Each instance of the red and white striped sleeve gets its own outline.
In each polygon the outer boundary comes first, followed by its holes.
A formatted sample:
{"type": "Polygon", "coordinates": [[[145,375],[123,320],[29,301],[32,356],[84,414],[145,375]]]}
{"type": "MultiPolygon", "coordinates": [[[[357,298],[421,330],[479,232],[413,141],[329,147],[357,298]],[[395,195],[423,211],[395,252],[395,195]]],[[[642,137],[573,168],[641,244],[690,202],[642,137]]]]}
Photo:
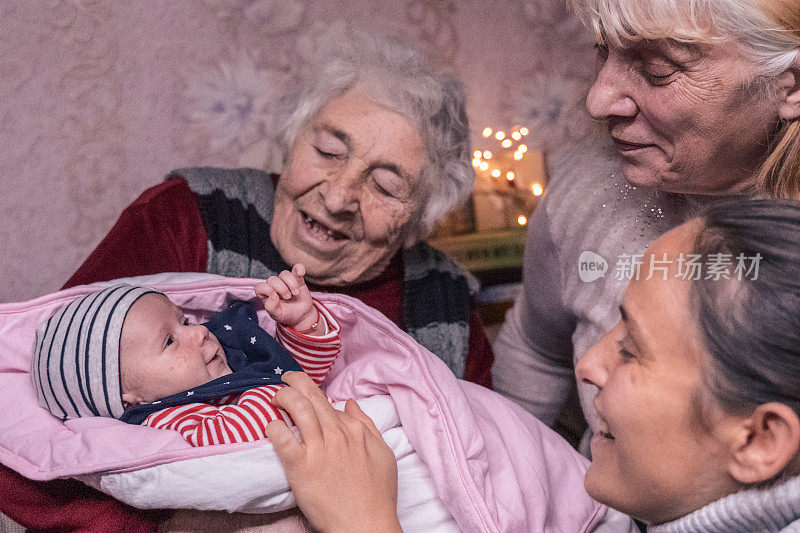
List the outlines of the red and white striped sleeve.
{"type": "Polygon", "coordinates": [[[271,401],[278,389],[286,385],[268,385],[248,390],[241,394],[235,404],[219,406],[203,403],[191,403],[162,410],[148,416],[142,424],[153,428],[174,430],[178,432],[193,446],[246,442],[263,439],[266,426],[270,421],[279,419],[290,422],[288,414],[274,406],[271,401]]]}
{"type": "Polygon", "coordinates": [[[278,324],[276,334],[276,338],[281,345],[288,350],[314,382],[319,385],[325,378],[339,353],[341,348],[340,331],[340,326],[328,309],[320,301],[314,300],[314,304],[327,325],[326,335],[316,336],[304,334],[278,324]]]}

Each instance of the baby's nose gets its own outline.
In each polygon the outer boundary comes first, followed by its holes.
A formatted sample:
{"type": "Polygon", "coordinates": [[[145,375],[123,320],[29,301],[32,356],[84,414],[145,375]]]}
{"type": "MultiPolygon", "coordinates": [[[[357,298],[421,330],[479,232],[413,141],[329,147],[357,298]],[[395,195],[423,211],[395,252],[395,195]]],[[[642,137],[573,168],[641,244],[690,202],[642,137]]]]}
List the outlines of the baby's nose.
{"type": "Polygon", "coordinates": [[[203,341],[207,338],[209,334],[209,330],[205,326],[197,324],[193,324],[188,326],[188,333],[191,337],[193,339],[199,342],[203,341]]]}

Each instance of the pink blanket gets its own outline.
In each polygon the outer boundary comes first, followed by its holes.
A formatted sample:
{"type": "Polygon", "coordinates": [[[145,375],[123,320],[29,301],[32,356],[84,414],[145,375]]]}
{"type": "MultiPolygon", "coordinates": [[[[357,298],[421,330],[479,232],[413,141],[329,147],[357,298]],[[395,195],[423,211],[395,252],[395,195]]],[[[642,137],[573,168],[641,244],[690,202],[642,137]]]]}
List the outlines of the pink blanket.
{"type": "MultiPolygon", "coordinates": [[[[378,312],[356,300],[342,295],[315,294],[337,317],[342,327],[342,352],[324,386],[333,399],[391,394],[410,442],[430,468],[438,495],[464,531],[588,531],[603,517],[607,509],[589,498],[583,490],[583,476],[587,463],[565,441],[520,408],[491,391],[456,379],[444,364],[378,312]]],[[[32,479],[49,479],[95,472],[128,471],[173,461],[228,452],[261,445],[256,443],[191,448],[177,433],[130,425],[112,419],[90,418],[62,422],[38,406],[29,379],[30,354],[36,326],[70,300],[97,289],[86,285],[21,303],[0,304],[0,462],[32,479]]],[[[215,277],[197,282],[156,286],[195,319],[204,320],[233,299],[251,299],[254,280],[215,277]]],[[[264,313],[260,320],[270,331],[275,326],[264,313]]]]}

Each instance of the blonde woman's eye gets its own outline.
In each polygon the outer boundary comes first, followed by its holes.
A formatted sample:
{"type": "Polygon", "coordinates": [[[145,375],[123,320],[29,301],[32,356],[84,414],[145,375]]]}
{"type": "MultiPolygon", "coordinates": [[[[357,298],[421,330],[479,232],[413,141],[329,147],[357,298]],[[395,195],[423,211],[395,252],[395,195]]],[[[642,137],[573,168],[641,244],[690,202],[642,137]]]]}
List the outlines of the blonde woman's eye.
{"type": "Polygon", "coordinates": [[[676,70],[666,74],[656,74],[649,72],[645,72],[644,75],[647,81],[652,85],[658,86],[665,85],[669,82],[671,77],[678,71],[676,70]]]}
{"type": "Polygon", "coordinates": [[[681,67],[673,62],[657,58],[643,62],[640,68],[643,76],[651,85],[664,85],[668,84],[673,76],[681,70],[681,67]]]}

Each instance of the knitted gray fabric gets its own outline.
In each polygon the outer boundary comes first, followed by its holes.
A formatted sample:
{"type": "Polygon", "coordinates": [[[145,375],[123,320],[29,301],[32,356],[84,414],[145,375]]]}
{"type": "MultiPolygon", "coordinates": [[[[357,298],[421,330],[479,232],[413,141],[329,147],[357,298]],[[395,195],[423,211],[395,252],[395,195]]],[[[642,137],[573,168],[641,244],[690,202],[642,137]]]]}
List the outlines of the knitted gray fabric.
{"type": "Polygon", "coordinates": [[[31,367],[31,379],[41,406],[62,419],[92,416],[103,416],[117,418],[124,413],[122,398],[119,358],[120,339],[125,316],[135,301],[143,295],[154,291],[147,288],[124,285],[116,285],[75,300],[54,314],[37,329],[31,367]]]}
{"type": "Polygon", "coordinates": [[[648,527],[648,533],[727,533],[740,532],[744,533],[779,532],[787,533],[800,531],[800,477],[794,477],[785,482],[766,489],[751,489],[738,492],[714,502],[690,514],[669,523],[648,527]]]}
{"type": "MultiPolygon", "coordinates": [[[[685,197],[629,185],[619,170],[616,156],[612,153],[598,153],[598,148],[587,148],[585,152],[570,159],[553,164],[553,172],[546,197],[530,218],[525,250],[523,286],[494,344],[495,360],[492,371],[495,390],[516,402],[551,427],[571,388],[575,386],[574,365],[619,319],[619,305],[630,277],[618,275],[623,258],[643,253],[656,238],[684,221],[691,211],[685,197]],[[587,280],[580,278],[578,267],[581,255],[588,250],[607,261],[608,270],[603,277],[587,280]]],[[[581,382],[578,388],[583,413],[595,428],[593,400],[597,389],[581,382]]],[[[588,446],[580,451],[588,454],[588,446]]]]}

